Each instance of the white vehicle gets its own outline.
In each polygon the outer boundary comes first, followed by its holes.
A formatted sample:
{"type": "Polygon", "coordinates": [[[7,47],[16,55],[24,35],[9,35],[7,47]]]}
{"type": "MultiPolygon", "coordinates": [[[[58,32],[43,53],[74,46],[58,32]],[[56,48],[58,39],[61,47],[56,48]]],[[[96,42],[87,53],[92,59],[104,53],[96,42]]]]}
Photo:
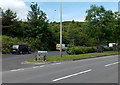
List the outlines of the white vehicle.
{"type": "MultiPolygon", "coordinates": [[[[62,50],[66,50],[68,47],[67,48],[65,44],[62,44],[62,50]]],[[[60,50],[60,44],[56,44],[56,50],[60,50]]]]}
{"type": "Polygon", "coordinates": [[[113,45],[118,45],[118,43],[109,43],[109,47],[113,47],[113,45]]]}

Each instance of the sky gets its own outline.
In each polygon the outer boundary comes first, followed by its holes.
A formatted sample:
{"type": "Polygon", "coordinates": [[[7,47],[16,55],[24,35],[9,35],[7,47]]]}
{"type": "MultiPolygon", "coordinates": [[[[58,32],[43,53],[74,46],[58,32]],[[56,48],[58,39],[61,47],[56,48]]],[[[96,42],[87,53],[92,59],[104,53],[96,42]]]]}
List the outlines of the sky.
{"type": "MultiPolygon", "coordinates": [[[[50,1],[48,2],[44,0],[40,1],[36,0],[1,0],[0,3],[0,7],[5,10],[9,8],[13,10],[15,12],[16,12],[19,19],[26,20],[27,14],[28,14],[28,10],[30,10],[30,7],[32,1],[37,2],[41,10],[45,12],[47,15],[49,22],[57,21],[58,23],[60,20],[60,2],[50,1]]],[[[75,1],[71,0],[65,1],[63,0],[62,3],[62,20],[65,21],[73,21],[71,20],[83,22],[85,20],[86,12],[86,11],[91,8],[90,7],[91,5],[95,5],[99,6],[102,5],[104,6],[106,10],[112,10],[113,12],[118,11],[118,1],[116,0],[112,1],[106,0],[89,0],[82,2],[84,1],[77,1],[77,0],[75,1]]]]}

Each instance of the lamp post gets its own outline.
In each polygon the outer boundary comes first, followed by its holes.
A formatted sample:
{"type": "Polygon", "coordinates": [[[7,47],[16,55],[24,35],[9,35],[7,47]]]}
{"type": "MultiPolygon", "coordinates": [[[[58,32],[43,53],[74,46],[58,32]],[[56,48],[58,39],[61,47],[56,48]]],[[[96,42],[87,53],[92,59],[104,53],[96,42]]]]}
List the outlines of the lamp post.
{"type": "MultiPolygon", "coordinates": [[[[53,17],[53,22],[55,22],[55,17],[53,17]]],[[[56,10],[53,11],[56,12],[56,10]]]]}
{"type": "Polygon", "coordinates": [[[61,0],[60,5],[60,55],[62,58],[62,0],[61,0]]]}

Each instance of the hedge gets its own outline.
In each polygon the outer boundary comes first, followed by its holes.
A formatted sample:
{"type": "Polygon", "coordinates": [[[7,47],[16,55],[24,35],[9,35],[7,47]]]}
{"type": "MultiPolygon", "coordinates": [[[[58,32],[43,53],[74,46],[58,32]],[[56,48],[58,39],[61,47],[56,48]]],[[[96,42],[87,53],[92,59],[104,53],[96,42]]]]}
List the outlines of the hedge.
{"type": "Polygon", "coordinates": [[[12,45],[21,44],[27,45],[28,44],[21,41],[17,38],[13,38],[8,36],[2,36],[2,54],[5,54],[10,53],[10,49],[12,45]]]}
{"type": "Polygon", "coordinates": [[[75,55],[80,54],[90,53],[97,52],[97,48],[95,47],[86,47],[77,46],[73,47],[69,47],[66,52],[70,55],[72,55],[77,54],[75,55]]]}
{"type": "Polygon", "coordinates": [[[103,51],[112,51],[113,49],[113,47],[105,47],[104,46],[103,51]]]}

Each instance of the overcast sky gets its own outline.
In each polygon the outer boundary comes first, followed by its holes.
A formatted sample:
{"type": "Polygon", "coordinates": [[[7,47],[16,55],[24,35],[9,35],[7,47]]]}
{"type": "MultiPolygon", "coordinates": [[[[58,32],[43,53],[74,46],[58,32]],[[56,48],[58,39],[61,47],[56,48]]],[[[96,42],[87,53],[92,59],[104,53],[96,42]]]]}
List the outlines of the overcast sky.
{"type": "MultiPolygon", "coordinates": [[[[0,7],[5,10],[9,8],[11,9],[15,12],[16,12],[19,19],[26,20],[27,14],[28,14],[28,10],[30,10],[30,5],[32,1],[37,2],[41,10],[42,10],[46,13],[49,20],[50,21],[58,21],[59,23],[60,19],[60,2],[53,2],[56,0],[51,0],[48,2],[45,0],[40,0],[42,1],[38,0],[0,0],[0,7]]],[[[66,0],[68,2],[64,2],[66,1],[64,0],[63,0],[62,5],[63,13],[62,11],[63,17],[63,21],[69,21],[73,20],[78,21],[84,21],[86,14],[86,10],[90,9],[90,5],[95,5],[99,6],[102,5],[104,6],[106,10],[118,11],[118,1],[120,0],[84,0],[84,3],[83,0],[79,1],[78,0],[74,0],[74,3],[73,0],[66,0]]]]}

